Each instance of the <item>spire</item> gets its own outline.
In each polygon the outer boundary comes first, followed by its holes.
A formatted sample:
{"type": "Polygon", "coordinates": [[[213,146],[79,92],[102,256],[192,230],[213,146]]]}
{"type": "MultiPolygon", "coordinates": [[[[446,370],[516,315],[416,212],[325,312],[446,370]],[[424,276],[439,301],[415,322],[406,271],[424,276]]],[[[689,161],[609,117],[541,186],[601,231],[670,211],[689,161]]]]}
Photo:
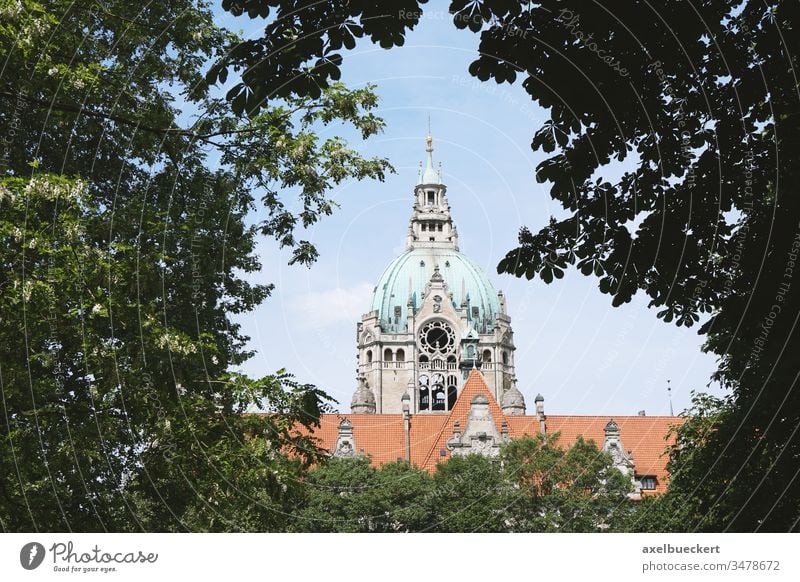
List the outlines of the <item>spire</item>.
{"type": "Polygon", "coordinates": [[[433,159],[432,155],[433,151],[432,141],[433,137],[429,134],[426,139],[427,162],[426,167],[420,178],[420,184],[441,184],[440,174],[434,169],[433,159]]]}
{"type": "Polygon", "coordinates": [[[444,248],[458,250],[458,243],[457,234],[450,213],[450,208],[446,195],[446,185],[441,182],[441,171],[437,172],[434,168],[432,154],[433,150],[432,139],[430,133],[426,139],[427,164],[424,170],[421,165],[417,184],[415,188],[415,199],[410,224],[410,228],[407,238],[407,248],[444,248]]]}

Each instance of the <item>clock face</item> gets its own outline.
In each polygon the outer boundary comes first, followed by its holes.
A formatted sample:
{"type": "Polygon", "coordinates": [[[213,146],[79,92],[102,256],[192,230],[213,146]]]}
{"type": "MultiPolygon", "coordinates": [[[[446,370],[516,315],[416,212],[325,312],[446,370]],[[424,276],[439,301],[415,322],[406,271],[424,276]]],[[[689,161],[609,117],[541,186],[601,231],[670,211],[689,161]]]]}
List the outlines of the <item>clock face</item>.
{"type": "Polygon", "coordinates": [[[419,333],[419,341],[421,349],[426,353],[432,356],[436,356],[449,354],[455,352],[455,333],[451,326],[445,322],[437,320],[428,323],[423,326],[419,333]]]}

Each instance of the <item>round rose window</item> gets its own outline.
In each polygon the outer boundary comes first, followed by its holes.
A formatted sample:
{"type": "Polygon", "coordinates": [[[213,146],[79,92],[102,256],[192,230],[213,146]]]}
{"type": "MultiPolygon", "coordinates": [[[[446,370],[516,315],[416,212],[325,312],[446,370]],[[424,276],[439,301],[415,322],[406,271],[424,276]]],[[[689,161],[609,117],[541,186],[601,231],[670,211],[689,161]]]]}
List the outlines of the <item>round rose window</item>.
{"type": "Polygon", "coordinates": [[[452,328],[444,321],[433,321],[424,325],[420,331],[419,339],[421,349],[425,352],[431,355],[447,354],[453,352],[455,348],[455,334],[452,328]]]}

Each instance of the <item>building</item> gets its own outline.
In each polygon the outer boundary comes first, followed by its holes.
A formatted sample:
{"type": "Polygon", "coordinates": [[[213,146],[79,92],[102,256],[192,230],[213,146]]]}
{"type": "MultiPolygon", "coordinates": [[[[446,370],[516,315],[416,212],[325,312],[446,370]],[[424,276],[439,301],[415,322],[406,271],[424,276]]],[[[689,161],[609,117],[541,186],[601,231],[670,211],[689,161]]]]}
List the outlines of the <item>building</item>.
{"type": "Polygon", "coordinates": [[[578,435],[591,439],[612,455],[616,466],[632,478],[638,493],[663,491],[666,485],[666,435],[677,417],[649,417],[642,415],[610,418],[589,416],[546,416],[543,396],[535,397],[533,414],[528,415],[525,399],[516,386],[513,332],[504,294],[495,290],[483,270],[458,250],[458,237],[441,174],[434,166],[432,137],[427,136],[427,162],[414,189],[406,251],[388,265],[375,288],[372,303],[357,325],[358,377],[349,415],[324,415],[316,434],[335,457],[368,454],[376,465],[402,458],[431,471],[448,456],[470,454],[497,455],[503,442],[525,434],[561,434],[561,444],[570,445],[578,435]]]}

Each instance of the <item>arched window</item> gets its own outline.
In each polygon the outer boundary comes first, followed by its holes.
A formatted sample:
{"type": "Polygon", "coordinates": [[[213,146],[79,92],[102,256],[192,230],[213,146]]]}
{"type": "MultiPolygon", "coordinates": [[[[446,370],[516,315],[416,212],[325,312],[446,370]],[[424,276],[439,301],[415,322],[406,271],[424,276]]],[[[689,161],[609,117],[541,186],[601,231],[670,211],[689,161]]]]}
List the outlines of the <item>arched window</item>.
{"type": "Polygon", "coordinates": [[[482,358],[483,362],[487,362],[488,363],[492,361],[491,352],[491,350],[487,349],[486,348],[483,352],[483,356],[482,358]]]}
{"type": "Polygon", "coordinates": [[[458,380],[455,375],[449,375],[447,379],[447,409],[452,410],[456,402],[457,398],[457,388],[458,380]]]}
{"type": "Polygon", "coordinates": [[[371,350],[367,350],[366,355],[366,360],[367,364],[371,364],[373,359],[372,352],[371,350]]]}
{"type": "Polygon", "coordinates": [[[504,365],[508,365],[509,357],[508,358],[508,353],[507,351],[503,351],[502,356],[503,363],[504,365]]]}
{"type": "Polygon", "coordinates": [[[384,361],[387,362],[392,362],[393,360],[393,355],[391,349],[387,348],[384,351],[384,361]]]}
{"type": "Polygon", "coordinates": [[[419,380],[419,407],[420,411],[426,410],[430,410],[430,402],[429,379],[427,375],[420,375],[419,380]]]}
{"type": "Polygon", "coordinates": [[[432,392],[432,397],[433,401],[432,410],[437,411],[446,411],[446,402],[444,388],[440,386],[439,389],[432,392]]]}
{"type": "Polygon", "coordinates": [[[431,381],[432,410],[438,411],[442,411],[446,410],[446,396],[444,382],[444,376],[441,374],[433,374],[431,381]]]}
{"type": "Polygon", "coordinates": [[[427,191],[427,205],[430,206],[434,206],[435,204],[435,195],[434,191],[427,191]]]}
{"type": "Polygon", "coordinates": [[[428,356],[424,355],[420,355],[419,358],[419,362],[422,363],[428,363],[429,359],[428,360],[428,356]]]}
{"type": "Polygon", "coordinates": [[[396,362],[405,362],[405,357],[404,350],[402,349],[398,349],[396,353],[396,359],[395,357],[396,362]]]}

